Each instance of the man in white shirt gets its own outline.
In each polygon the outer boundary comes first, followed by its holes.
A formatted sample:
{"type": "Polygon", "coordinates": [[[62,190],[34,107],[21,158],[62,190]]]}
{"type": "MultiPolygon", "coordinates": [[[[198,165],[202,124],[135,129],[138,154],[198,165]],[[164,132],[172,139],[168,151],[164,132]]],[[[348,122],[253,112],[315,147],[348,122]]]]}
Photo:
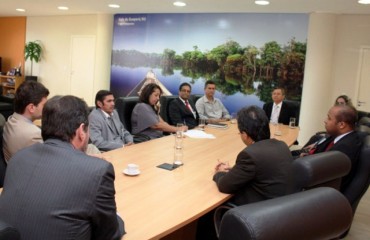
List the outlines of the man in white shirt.
{"type": "Polygon", "coordinates": [[[230,120],[230,115],[228,111],[224,106],[220,100],[214,97],[214,96],[216,89],[216,85],[213,81],[209,80],[207,81],[206,81],[204,90],[205,92],[205,96],[201,97],[196,103],[196,108],[201,119],[207,119],[207,121],[211,123],[214,122],[219,122],[226,121],[230,120]]]}
{"type": "Polygon", "coordinates": [[[283,101],[285,98],[285,91],[284,89],[279,87],[280,88],[275,88],[272,92],[272,98],[273,102],[268,103],[264,104],[263,109],[271,123],[280,123],[288,125],[291,117],[295,117],[295,115],[293,110],[288,104],[283,101]]]}

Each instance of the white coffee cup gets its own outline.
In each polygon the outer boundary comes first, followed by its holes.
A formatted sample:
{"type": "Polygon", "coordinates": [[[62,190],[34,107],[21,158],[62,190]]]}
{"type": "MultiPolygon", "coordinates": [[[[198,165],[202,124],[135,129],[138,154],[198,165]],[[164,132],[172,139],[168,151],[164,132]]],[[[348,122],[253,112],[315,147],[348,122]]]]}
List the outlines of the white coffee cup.
{"type": "Polygon", "coordinates": [[[130,174],[136,174],[139,170],[139,166],[135,164],[130,163],[130,164],[127,165],[127,172],[130,174]]]}
{"type": "Polygon", "coordinates": [[[237,122],[237,114],[236,113],[232,113],[231,115],[231,119],[230,120],[232,124],[238,123],[237,122]]]}

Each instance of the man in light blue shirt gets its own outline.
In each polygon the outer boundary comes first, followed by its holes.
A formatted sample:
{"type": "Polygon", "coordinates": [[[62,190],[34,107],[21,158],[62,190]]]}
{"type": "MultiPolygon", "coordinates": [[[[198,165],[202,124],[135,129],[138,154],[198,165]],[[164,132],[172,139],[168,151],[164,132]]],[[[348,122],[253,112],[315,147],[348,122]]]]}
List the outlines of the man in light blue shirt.
{"type": "Polygon", "coordinates": [[[230,115],[228,111],[224,106],[220,100],[214,97],[215,92],[216,90],[216,86],[214,82],[210,80],[206,81],[204,90],[205,92],[205,96],[201,97],[196,103],[196,108],[201,119],[207,119],[207,121],[211,123],[214,122],[219,122],[226,121],[230,120],[230,115]]]}

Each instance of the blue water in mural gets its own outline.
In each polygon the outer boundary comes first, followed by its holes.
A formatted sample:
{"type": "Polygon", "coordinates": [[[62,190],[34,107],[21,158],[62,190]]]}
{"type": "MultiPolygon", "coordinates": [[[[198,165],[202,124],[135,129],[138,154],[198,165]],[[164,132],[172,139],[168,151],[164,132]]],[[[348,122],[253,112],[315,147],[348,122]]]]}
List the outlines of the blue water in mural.
{"type": "MultiPolygon", "coordinates": [[[[116,97],[134,95],[140,90],[141,82],[145,77],[148,71],[153,70],[158,80],[174,95],[178,95],[178,88],[181,83],[186,82],[192,84],[192,94],[203,94],[204,84],[209,79],[215,81],[217,86],[216,97],[222,101],[231,114],[246,106],[255,105],[262,107],[265,101],[271,101],[271,90],[277,86],[284,86],[287,91],[287,99],[294,100],[300,100],[303,77],[303,62],[296,60],[298,64],[281,68],[275,68],[275,74],[268,70],[268,66],[258,62],[257,67],[253,71],[250,66],[242,70],[234,53],[242,53],[234,50],[235,44],[229,45],[229,43],[235,43],[244,49],[252,47],[258,49],[257,60],[261,60],[263,56],[271,54],[262,54],[267,43],[274,41],[280,46],[282,51],[290,51],[292,42],[298,42],[304,45],[307,38],[308,14],[263,14],[241,13],[171,13],[150,14],[138,13],[134,14],[115,14],[114,19],[114,28],[112,48],[111,82],[110,89],[116,97]],[[220,48],[225,49],[230,57],[229,67],[225,68],[220,56],[220,48]],[[163,58],[165,51],[170,54],[172,50],[176,58],[163,58]],[[201,56],[202,54],[207,57],[212,56],[205,63],[201,56]],[[188,58],[194,54],[195,58],[188,58]],[[217,69],[214,65],[217,61],[217,69]]],[[[246,61],[242,65],[246,67],[246,61]]]]}
{"type": "MultiPolygon", "coordinates": [[[[131,90],[144,79],[147,73],[151,68],[144,67],[132,68],[117,66],[112,66],[111,73],[111,86],[110,88],[116,97],[127,96],[131,90]]],[[[192,94],[204,94],[204,84],[207,80],[203,78],[193,79],[183,76],[180,70],[174,70],[174,74],[169,76],[163,76],[161,73],[161,69],[152,69],[156,76],[165,87],[174,95],[178,95],[178,88],[181,83],[186,82],[190,83],[192,86],[192,94]]],[[[246,106],[255,105],[262,107],[264,102],[259,99],[259,97],[254,94],[249,95],[238,92],[232,95],[225,95],[218,91],[217,90],[215,96],[221,100],[230,113],[235,113],[242,108],[246,106]]],[[[254,82],[254,87],[258,88],[258,82],[254,82]]]]}

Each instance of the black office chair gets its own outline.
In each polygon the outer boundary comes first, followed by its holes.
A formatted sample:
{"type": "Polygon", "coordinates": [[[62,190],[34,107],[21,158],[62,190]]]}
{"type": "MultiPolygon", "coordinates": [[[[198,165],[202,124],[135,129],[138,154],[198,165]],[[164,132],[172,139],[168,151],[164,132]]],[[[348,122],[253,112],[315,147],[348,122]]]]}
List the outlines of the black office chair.
{"type": "Polygon", "coordinates": [[[192,100],[195,105],[197,101],[197,100],[205,95],[201,94],[193,94],[191,95],[190,96],[190,97],[192,100]]]}
{"type": "Polygon", "coordinates": [[[176,95],[172,95],[170,96],[161,96],[160,99],[160,115],[162,119],[166,122],[171,125],[174,124],[170,121],[169,114],[169,106],[170,102],[179,97],[176,95]]]}
{"type": "MultiPolygon", "coordinates": [[[[358,162],[357,168],[353,178],[346,189],[343,190],[343,194],[348,200],[352,207],[353,215],[355,214],[357,207],[361,199],[368,189],[370,182],[370,136],[365,137],[358,162]]],[[[346,233],[343,237],[347,234],[346,233]]]]}
{"type": "Polygon", "coordinates": [[[0,116],[0,188],[2,188],[4,183],[5,174],[7,166],[7,165],[4,158],[3,149],[3,136],[2,138],[3,132],[3,128],[5,123],[5,119],[3,115],[1,113],[0,116]]]}
{"type": "Polygon", "coordinates": [[[309,189],[320,187],[331,187],[340,190],[341,181],[343,176],[346,176],[349,172],[351,168],[351,162],[349,158],[344,153],[337,151],[330,151],[306,156],[295,159],[293,163],[294,175],[294,188],[293,192],[297,192],[309,189]]]}
{"type": "Polygon", "coordinates": [[[21,239],[19,231],[14,227],[4,221],[0,219],[0,240],[19,240],[21,239]]]}
{"type": "Polygon", "coordinates": [[[131,118],[132,112],[135,106],[139,101],[139,97],[137,96],[132,96],[130,97],[120,97],[116,99],[115,104],[116,109],[118,113],[120,119],[126,129],[130,132],[132,131],[131,120],[131,118]]]}
{"type": "Polygon", "coordinates": [[[14,98],[10,98],[5,96],[0,95],[0,113],[6,118],[4,119],[8,119],[8,117],[14,113],[14,98]]]}
{"type": "Polygon", "coordinates": [[[296,240],[314,240],[333,239],[337,238],[348,229],[352,220],[352,211],[348,202],[342,194],[333,188],[322,187],[277,198],[241,206],[232,209],[225,213],[221,223],[219,240],[269,240],[273,239],[296,240]]]}
{"type": "Polygon", "coordinates": [[[364,125],[368,127],[370,127],[370,117],[366,116],[364,116],[360,118],[358,122],[358,124],[359,126],[364,125]]]}
{"type": "Polygon", "coordinates": [[[119,117],[125,128],[131,133],[133,137],[134,143],[139,143],[144,142],[150,140],[150,137],[140,134],[132,134],[132,130],[131,119],[132,112],[135,106],[139,101],[139,97],[137,96],[132,96],[128,97],[121,97],[116,99],[115,104],[119,117]]]}
{"type": "Polygon", "coordinates": [[[298,101],[288,100],[283,101],[287,104],[293,113],[293,116],[292,117],[296,118],[296,123],[297,127],[299,124],[300,108],[300,102],[298,101]]]}

